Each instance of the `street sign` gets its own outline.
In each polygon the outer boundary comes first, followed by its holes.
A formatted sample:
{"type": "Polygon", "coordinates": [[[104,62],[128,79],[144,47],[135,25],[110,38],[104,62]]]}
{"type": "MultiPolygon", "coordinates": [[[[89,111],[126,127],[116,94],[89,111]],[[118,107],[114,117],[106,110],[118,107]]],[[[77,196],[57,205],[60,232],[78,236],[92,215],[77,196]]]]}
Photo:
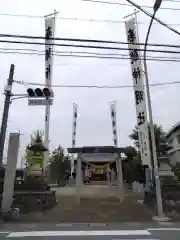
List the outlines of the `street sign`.
{"type": "Polygon", "coordinates": [[[40,105],[38,106],[48,105],[52,105],[53,103],[53,99],[28,99],[28,105],[31,106],[37,106],[40,105]]]}

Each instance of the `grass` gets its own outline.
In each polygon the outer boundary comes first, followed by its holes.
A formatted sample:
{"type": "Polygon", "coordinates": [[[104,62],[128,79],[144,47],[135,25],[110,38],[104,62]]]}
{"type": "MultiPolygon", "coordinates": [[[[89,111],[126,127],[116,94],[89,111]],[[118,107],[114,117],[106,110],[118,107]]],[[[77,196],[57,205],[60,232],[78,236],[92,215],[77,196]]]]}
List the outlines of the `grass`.
{"type": "Polygon", "coordinates": [[[114,197],[106,198],[81,198],[81,202],[82,203],[78,204],[75,197],[68,197],[62,196],[58,198],[58,203],[53,210],[41,213],[35,213],[24,215],[23,222],[34,222],[41,223],[45,222],[52,223],[57,223],[64,222],[62,223],[75,222],[119,222],[138,222],[151,221],[152,217],[145,209],[143,205],[139,204],[136,200],[132,195],[127,195],[121,204],[118,199],[114,197]]]}

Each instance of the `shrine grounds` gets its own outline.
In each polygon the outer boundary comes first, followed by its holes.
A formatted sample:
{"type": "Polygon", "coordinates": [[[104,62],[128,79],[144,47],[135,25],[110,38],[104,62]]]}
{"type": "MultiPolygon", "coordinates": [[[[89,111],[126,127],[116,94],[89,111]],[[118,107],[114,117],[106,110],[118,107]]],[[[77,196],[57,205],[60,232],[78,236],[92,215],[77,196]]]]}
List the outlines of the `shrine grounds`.
{"type": "Polygon", "coordinates": [[[22,221],[26,223],[34,222],[39,223],[44,223],[42,222],[51,223],[85,223],[100,222],[104,223],[123,222],[147,222],[152,221],[153,213],[147,210],[146,207],[138,202],[136,197],[133,192],[125,187],[125,197],[123,202],[120,202],[117,188],[113,186],[107,186],[96,185],[92,186],[83,186],[80,194],[81,198],[80,203],[77,201],[76,188],[74,187],[57,187],[52,190],[56,190],[56,194],[58,202],[54,209],[47,211],[39,213],[33,213],[22,216],[22,221]]]}

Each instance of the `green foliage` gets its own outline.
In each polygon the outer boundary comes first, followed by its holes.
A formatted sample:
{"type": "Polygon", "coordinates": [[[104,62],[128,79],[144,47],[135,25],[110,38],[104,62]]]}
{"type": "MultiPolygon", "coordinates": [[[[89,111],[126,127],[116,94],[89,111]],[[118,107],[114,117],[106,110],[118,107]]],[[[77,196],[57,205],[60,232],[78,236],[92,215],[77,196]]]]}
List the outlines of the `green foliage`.
{"type": "MultiPolygon", "coordinates": [[[[162,125],[154,124],[154,128],[155,138],[157,154],[158,157],[162,155],[165,155],[168,149],[169,149],[168,144],[166,138],[166,134],[164,130],[163,129],[162,125]]],[[[139,149],[139,141],[138,130],[137,125],[132,131],[132,132],[129,136],[134,142],[135,146],[139,149]]],[[[149,132],[150,146],[150,151],[152,148],[151,143],[150,130],[150,126],[149,128],[149,132]]],[[[152,152],[151,150],[151,154],[152,156],[152,152]]]]}
{"type": "Polygon", "coordinates": [[[138,166],[140,167],[141,160],[140,159],[140,155],[138,151],[133,147],[131,146],[127,146],[126,149],[126,157],[124,161],[123,162],[123,170],[124,180],[125,180],[129,183],[131,183],[136,180],[138,180],[138,178],[137,174],[135,174],[136,171],[138,166]]]}
{"type": "Polygon", "coordinates": [[[171,166],[171,169],[174,174],[178,179],[179,181],[180,179],[180,163],[176,163],[176,165],[175,166],[171,166]]]}
{"type": "Polygon", "coordinates": [[[65,156],[64,153],[64,149],[60,146],[52,152],[50,159],[50,176],[51,180],[55,180],[59,182],[60,181],[65,177],[68,171],[70,171],[70,163],[69,156],[65,156]]]}
{"type": "Polygon", "coordinates": [[[126,149],[126,156],[128,161],[131,161],[137,158],[138,154],[138,152],[135,148],[131,146],[127,146],[126,149]]]}

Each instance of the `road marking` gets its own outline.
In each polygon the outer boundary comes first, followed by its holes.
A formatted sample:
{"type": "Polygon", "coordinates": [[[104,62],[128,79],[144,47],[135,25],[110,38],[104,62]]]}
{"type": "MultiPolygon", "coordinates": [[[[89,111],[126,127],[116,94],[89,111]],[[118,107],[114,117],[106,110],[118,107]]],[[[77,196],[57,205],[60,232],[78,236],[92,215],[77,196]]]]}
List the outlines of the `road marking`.
{"type": "Polygon", "coordinates": [[[150,238],[146,239],[148,238],[145,239],[143,238],[144,239],[140,238],[136,239],[138,238],[134,239],[136,238],[130,239],[129,238],[127,239],[128,238],[124,239],[120,238],[122,239],[111,239],[114,240],[161,240],[159,239],[155,239],[153,238],[154,239],[150,238]]]}
{"type": "Polygon", "coordinates": [[[147,231],[180,231],[180,228],[148,228],[147,231]]]}
{"type": "Polygon", "coordinates": [[[56,224],[57,227],[72,227],[74,225],[72,224],[67,224],[69,223],[65,224],[67,223],[64,223],[60,224],[56,224]]]}
{"type": "Polygon", "coordinates": [[[159,239],[150,238],[146,239],[148,238],[145,239],[143,238],[144,239],[140,238],[136,239],[138,238],[128,239],[130,238],[126,239],[128,238],[124,239],[120,238],[121,239],[111,239],[114,240],[161,240],[159,239]]]}
{"type": "Polygon", "coordinates": [[[139,236],[141,235],[148,236],[152,234],[146,230],[109,230],[102,231],[104,230],[99,230],[97,231],[41,231],[23,232],[14,232],[10,233],[7,237],[14,237],[12,238],[19,237],[31,237],[52,236],[120,236],[127,235],[125,236],[134,235],[139,236]]]}
{"type": "Polygon", "coordinates": [[[89,223],[88,226],[93,227],[105,227],[109,225],[105,223],[104,223],[89,223]]]}
{"type": "Polygon", "coordinates": [[[174,223],[170,222],[157,222],[159,225],[170,226],[174,225],[174,223]]]}
{"type": "Polygon", "coordinates": [[[142,225],[142,223],[136,222],[130,222],[125,224],[132,226],[137,226],[142,225]]]}

